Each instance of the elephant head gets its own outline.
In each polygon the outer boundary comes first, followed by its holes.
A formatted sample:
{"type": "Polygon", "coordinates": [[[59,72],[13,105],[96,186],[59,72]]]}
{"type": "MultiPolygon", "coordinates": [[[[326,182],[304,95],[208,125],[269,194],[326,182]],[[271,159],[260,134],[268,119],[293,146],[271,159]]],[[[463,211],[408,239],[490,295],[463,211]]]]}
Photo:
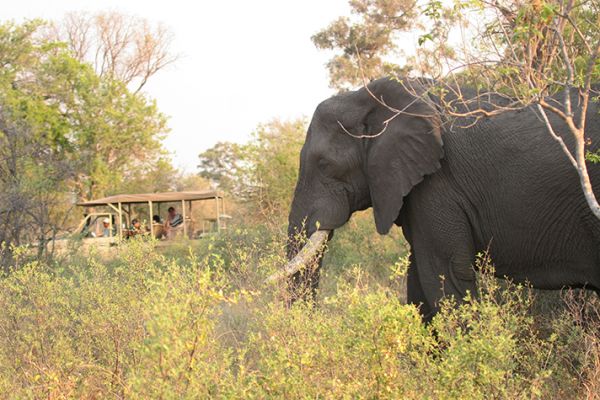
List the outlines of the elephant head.
{"type": "Polygon", "coordinates": [[[425,88],[416,81],[409,80],[402,82],[389,78],[377,80],[358,90],[337,95],[321,103],[317,108],[311,121],[300,157],[300,171],[289,218],[288,257],[293,257],[299,250],[294,237],[300,230],[310,237],[317,229],[332,231],[344,225],[355,211],[373,207],[377,231],[385,235],[398,219],[404,196],[428,174],[434,173],[440,166],[439,161],[443,155],[442,141],[438,114],[430,101],[425,101],[427,94],[425,88]]]}

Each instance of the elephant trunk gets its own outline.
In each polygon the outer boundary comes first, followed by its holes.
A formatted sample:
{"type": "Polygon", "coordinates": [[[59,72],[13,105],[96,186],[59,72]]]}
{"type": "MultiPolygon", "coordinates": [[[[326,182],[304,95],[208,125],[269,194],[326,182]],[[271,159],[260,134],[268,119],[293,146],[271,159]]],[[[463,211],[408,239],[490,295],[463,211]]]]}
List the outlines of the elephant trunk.
{"type": "Polygon", "coordinates": [[[331,206],[327,207],[322,199],[314,193],[320,193],[314,189],[308,190],[302,182],[305,182],[301,174],[291,207],[289,218],[287,249],[288,263],[279,271],[268,278],[268,282],[280,281],[285,282],[287,303],[290,304],[298,300],[310,301],[315,299],[318,285],[323,252],[325,245],[333,236],[333,229],[341,225],[337,221],[341,219],[333,212],[338,208],[331,206]]]}

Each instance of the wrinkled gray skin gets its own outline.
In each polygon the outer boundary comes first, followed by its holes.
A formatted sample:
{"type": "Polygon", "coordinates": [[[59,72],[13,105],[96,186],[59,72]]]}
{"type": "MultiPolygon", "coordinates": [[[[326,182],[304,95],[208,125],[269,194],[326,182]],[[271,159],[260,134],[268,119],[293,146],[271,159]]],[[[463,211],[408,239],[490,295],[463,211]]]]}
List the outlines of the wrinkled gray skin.
{"type": "MultiPolygon", "coordinates": [[[[521,282],[528,281],[536,288],[557,289],[567,286],[600,290],[600,223],[589,210],[581,190],[577,173],[533,109],[507,113],[481,120],[471,127],[466,127],[466,121],[458,121],[451,125],[443,123],[431,104],[416,99],[398,82],[387,78],[369,83],[370,90],[389,105],[414,115],[401,115],[394,119],[380,137],[355,138],[344,132],[338,121],[353,135],[375,135],[383,129],[383,122],[394,114],[372,98],[364,88],[330,98],[318,106],[311,121],[301,153],[299,177],[289,218],[288,256],[292,257],[298,250],[293,235],[304,226],[309,237],[318,222],[321,229],[334,230],[345,224],[353,212],[373,207],[377,231],[386,234],[394,223],[401,226],[411,248],[411,262],[408,273],[408,302],[419,305],[425,321],[432,317],[443,294],[461,299],[469,289],[474,294],[475,286],[474,260],[478,252],[489,250],[498,276],[521,282]]],[[[595,151],[600,139],[600,120],[597,104],[591,102],[587,120],[587,134],[592,142],[588,149],[595,151]]],[[[600,187],[600,165],[588,164],[593,186],[600,187]]],[[[317,287],[319,274],[310,278],[296,276],[292,281],[317,287]]],[[[564,124],[556,118],[550,117],[557,132],[568,132],[564,124]]],[[[428,95],[434,104],[440,101],[428,95]]],[[[569,147],[572,141],[564,134],[569,147]]]]}

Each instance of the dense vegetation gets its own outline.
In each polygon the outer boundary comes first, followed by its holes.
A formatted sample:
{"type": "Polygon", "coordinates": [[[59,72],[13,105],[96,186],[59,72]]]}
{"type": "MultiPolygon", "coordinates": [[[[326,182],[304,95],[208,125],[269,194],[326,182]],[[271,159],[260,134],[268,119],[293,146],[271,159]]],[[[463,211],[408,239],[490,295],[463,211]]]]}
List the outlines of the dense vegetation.
{"type": "MultiPolygon", "coordinates": [[[[283,264],[286,217],[298,171],[298,157],[306,129],[307,120],[273,121],[258,126],[252,140],[246,144],[222,143],[200,154],[199,176],[178,176],[160,142],[168,131],[165,117],[140,89],[163,64],[130,75],[131,67],[114,58],[110,68],[90,64],[76,43],[62,40],[81,26],[91,32],[124,22],[121,16],[108,14],[94,18],[73,14],[51,35],[45,34],[42,21],[0,25],[0,232],[2,271],[0,278],[0,398],[404,398],[408,399],[553,398],[569,399],[600,398],[600,299],[583,291],[544,293],[490,278],[493,261],[480,256],[480,293],[457,308],[449,298],[432,324],[424,326],[415,307],[404,304],[408,248],[398,228],[385,237],[376,236],[370,211],[358,213],[334,237],[325,256],[317,304],[300,304],[285,308],[285,287],[265,284],[264,279],[283,264]],[[150,241],[134,240],[115,249],[114,257],[82,254],[75,240],[68,255],[46,254],[45,242],[68,223],[71,200],[131,190],[148,191],[205,187],[210,182],[239,200],[230,210],[236,222],[225,234],[201,241],[181,241],[159,253],[150,241]],[[35,238],[41,245],[36,255],[18,246],[35,238]]],[[[342,90],[385,73],[415,70],[414,62],[401,66],[387,62],[398,51],[397,40],[401,32],[419,28],[418,16],[432,21],[419,40],[421,62],[441,52],[451,59],[454,53],[442,44],[446,25],[454,23],[461,8],[444,9],[441,2],[431,1],[418,9],[414,0],[351,0],[352,17],[338,20],[312,38],[319,48],[342,51],[328,63],[332,86],[342,90]]],[[[583,27],[580,44],[598,34],[588,22],[599,16],[594,2],[582,1],[583,27]]],[[[519,2],[457,2],[502,7],[525,24],[532,10],[518,11],[519,2]]],[[[556,12],[556,1],[535,2],[547,13],[556,12]]],[[[514,40],[541,36],[534,28],[521,31],[514,40]]],[[[172,59],[162,47],[163,61],[172,59]]],[[[106,55],[112,43],[102,43],[106,55]]],[[[579,71],[588,59],[578,59],[579,71]]],[[[514,75],[515,70],[494,72],[514,75]]]]}
{"type": "Polygon", "coordinates": [[[49,26],[41,21],[30,21],[22,24],[6,23],[0,25],[0,174],[0,242],[16,245],[35,241],[39,243],[39,256],[45,255],[47,241],[54,238],[75,222],[70,218],[73,199],[81,200],[119,192],[127,188],[145,186],[146,190],[166,189],[174,170],[168,161],[161,141],[167,132],[166,117],[158,111],[155,102],[141,93],[130,91],[124,82],[109,74],[100,75],[93,70],[92,66],[77,58],[67,45],[46,35],[44,30],[49,26]]]}
{"type": "Polygon", "coordinates": [[[35,262],[20,265],[1,281],[0,294],[0,397],[7,398],[401,398],[412,399],[435,398],[548,398],[577,399],[598,397],[600,366],[600,303],[595,295],[584,300],[568,293],[568,307],[542,297],[534,299],[526,288],[509,285],[502,291],[495,280],[482,274],[480,300],[470,300],[456,309],[449,300],[431,325],[424,326],[415,307],[404,305],[398,296],[403,265],[392,258],[363,265],[351,263],[350,259],[370,259],[356,252],[355,232],[342,231],[332,244],[318,306],[299,304],[287,310],[280,298],[285,295],[281,287],[265,285],[262,280],[283,263],[282,244],[252,232],[235,232],[188,250],[185,244],[168,255],[158,255],[150,243],[138,241],[120,249],[117,258],[108,264],[97,257],[73,258],[58,265],[35,262]],[[346,261],[330,255],[344,253],[346,261]]]}

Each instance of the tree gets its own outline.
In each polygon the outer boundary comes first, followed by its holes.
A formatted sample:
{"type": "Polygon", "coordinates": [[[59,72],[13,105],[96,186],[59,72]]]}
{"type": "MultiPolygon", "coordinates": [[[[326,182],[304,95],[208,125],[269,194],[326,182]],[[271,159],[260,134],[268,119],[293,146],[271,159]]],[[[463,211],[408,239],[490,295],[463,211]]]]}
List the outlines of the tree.
{"type": "Polygon", "coordinates": [[[149,161],[149,162],[138,160],[130,167],[126,170],[117,186],[113,187],[111,191],[115,193],[144,193],[161,192],[179,190],[179,180],[181,176],[180,172],[173,166],[171,161],[168,157],[157,155],[157,158],[149,161]]]}
{"type": "Polygon", "coordinates": [[[251,184],[249,175],[248,152],[247,146],[235,143],[227,142],[218,142],[216,145],[200,154],[198,167],[200,176],[208,180],[215,186],[232,194],[240,200],[247,200],[249,187],[251,184]]]}
{"type": "Polygon", "coordinates": [[[275,119],[267,123],[259,125],[254,135],[256,140],[252,143],[252,150],[250,154],[250,161],[255,184],[254,198],[257,211],[263,216],[265,220],[275,225],[287,221],[287,216],[293,196],[293,191],[297,181],[299,168],[299,155],[304,142],[307,128],[307,120],[301,119],[283,121],[275,119]]]}
{"type": "Polygon", "coordinates": [[[77,60],[91,64],[98,76],[120,81],[131,88],[135,94],[139,92],[146,84],[151,77],[168,65],[176,61],[177,55],[172,54],[170,50],[173,39],[171,32],[163,25],[152,26],[147,20],[113,11],[107,11],[92,15],[87,13],[77,12],[68,13],[60,23],[55,23],[50,31],[52,40],[66,42],[77,60]]]}
{"type": "Polygon", "coordinates": [[[0,75],[0,242],[18,245],[23,238],[40,243],[40,253],[45,247],[46,237],[56,235],[59,228],[56,222],[64,219],[69,211],[64,200],[65,181],[74,175],[68,160],[71,148],[69,141],[70,129],[62,115],[61,100],[69,95],[58,85],[54,85],[56,70],[60,71],[63,78],[77,72],[76,66],[67,62],[69,57],[59,44],[40,43],[35,38],[35,34],[41,25],[41,21],[32,21],[22,25],[8,24],[0,25],[0,58],[2,65],[0,75]]]}
{"type": "Polygon", "coordinates": [[[312,40],[317,48],[338,51],[327,64],[331,87],[342,90],[357,86],[363,83],[363,76],[370,80],[392,74],[398,74],[406,72],[406,68],[390,62],[385,61],[388,56],[397,55],[398,49],[395,41],[399,32],[410,30],[416,26],[418,8],[416,0],[349,0],[351,11],[355,18],[340,17],[327,27],[313,36],[312,40]]]}
{"type": "MultiPolygon", "coordinates": [[[[442,93],[451,92],[452,98],[463,104],[469,104],[469,112],[460,111],[452,104],[445,104],[446,113],[453,116],[481,118],[516,109],[533,107],[545,124],[549,133],[558,143],[579,175],[580,181],[587,203],[594,214],[600,219],[600,206],[592,190],[586,163],[591,158],[586,147],[586,117],[590,102],[600,95],[599,88],[592,85],[600,81],[600,2],[592,0],[539,0],[528,2],[517,0],[495,0],[461,1],[457,2],[451,12],[462,30],[469,33],[469,37],[459,44],[460,52],[453,54],[453,60],[446,59],[446,68],[436,80],[436,90],[442,93]],[[456,89],[458,81],[470,83],[479,90],[474,98],[466,98],[456,89]],[[504,99],[485,108],[476,106],[481,98],[493,98],[504,99]],[[550,114],[558,117],[567,127],[566,131],[560,132],[555,124],[551,124],[550,114]],[[569,136],[576,143],[570,147],[565,143],[569,136]],[[560,99],[550,97],[562,92],[560,99]]],[[[442,20],[442,4],[436,0],[428,3],[428,13],[437,21],[442,20]]],[[[425,40],[439,43],[448,41],[448,29],[441,35],[439,31],[428,33],[425,40]]],[[[444,54],[437,53],[438,58],[444,59],[444,54]]]]}
{"type": "Polygon", "coordinates": [[[190,173],[181,173],[177,178],[176,183],[175,190],[180,191],[210,190],[212,187],[211,183],[206,179],[202,177],[198,174],[190,173]]]}
{"type": "Polygon", "coordinates": [[[307,126],[305,119],[286,121],[276,119],[258,126],[250,142],[242,145],[233,143],[222,142],[201,154],[199,168],[201,176],[210,180],[221,189],[228,191],[239,201],[244,202],[259,219],[265,223],[278,226],[286,219],[289,205],[291,201],[298,173],[299,155],[304,139],[307,126]]]}
{"type": "Polygon", "coordinates": [[[115,187],[122,187],[126,177],[134,171],[148,170],[166,156],[161,143],[167,132],[166,117],[159,112],[154,101],[150,101],[140,93],[130,93],[122,82],[92,76],[80,102],[73,104],[73,108],[67,108],[67,113],[77,130],[71,141],[74,147],[73,160],[77,165],[77,175],[75,181],[77,195],[82,199],[88,199],[115,192],[115,187]]]}
{"type": "Polygon", "coordinates": [[[34,241],[40,244],[40,252],[44,251],[48,239],[54,237],[64,226],[74,199],[87,199],[100,195],[113,193],[123,187],[124,180],[136,174],[155,172],[158,165],[164,172],[165,153],[160,142],[167,131],[165,117],[157,111],[156,105],[141,94],[130,93],[124,84],[109,77],[99,77],[90,66],[75,59],[63,43],[48,40],[39,33],[44,25],[41,21],[32,21],[21,25],[10,23],[0,25],[0,157],[0,242],[15,244],[34,241]]]}

